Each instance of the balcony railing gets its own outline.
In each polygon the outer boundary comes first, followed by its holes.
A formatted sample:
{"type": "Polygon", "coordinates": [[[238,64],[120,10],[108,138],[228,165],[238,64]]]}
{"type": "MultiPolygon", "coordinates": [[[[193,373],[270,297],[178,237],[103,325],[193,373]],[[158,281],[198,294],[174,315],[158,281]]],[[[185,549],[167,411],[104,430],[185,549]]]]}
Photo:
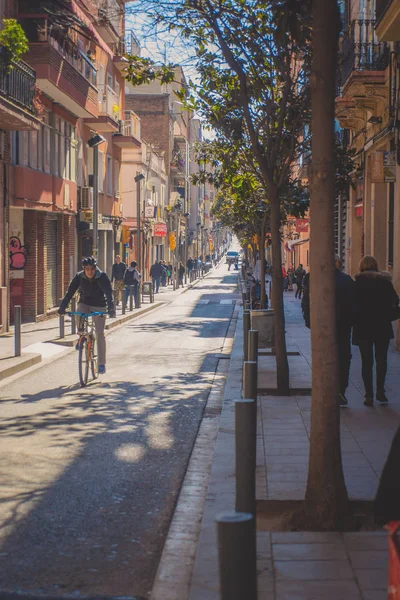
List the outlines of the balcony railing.
{"type": "Polygon", "coordinates": [[[112,88],[107,85],[100,84],[98,85],[99,99],[99,112],[103,114],[107,115],[112,118],[116,121],[119,121],[121,117],[121,112],[119,104],[119,99],[118,95],[112,88]]]}
{"type": "Polygon", "coordinates": [[[141,134],[140,121],[139,117],[133,112],[125,109],[124,114],[124,118],[122,132],[123,135],[129,137],[134,137],[140,139],[141,134]]]}
{"type": "Polygon", "coordinates": [[[22,18],[19,20],[31,44],[47,43],[57,50],[64,60],[72,66],[90,83],[96,87],[96,80],[97,72],[93,64],[85,54],[70,37],[61,32],[59,27],[53,26],[48,18],[22,18]]]}
{"type": "Polygon", "coordinates": [[[4,48],[0,48],[0,96],[3,96],[18,106],[34,115],[36,111],[33,102],[35,94],[35,88],[36,76],[34,70],[22,61],[13,61],[9,70],[4,63],[4,48]]]}
{"type": "Polygon", "coordinates": [[[353,20],[349,30],[345,35],[343,39],[341,67],[340,72],[340,85],[342,86],[353,71],[384,71],[389,63],[389,48],[386,42],[379,42],[375,36],[375,20],[353,20]]]}

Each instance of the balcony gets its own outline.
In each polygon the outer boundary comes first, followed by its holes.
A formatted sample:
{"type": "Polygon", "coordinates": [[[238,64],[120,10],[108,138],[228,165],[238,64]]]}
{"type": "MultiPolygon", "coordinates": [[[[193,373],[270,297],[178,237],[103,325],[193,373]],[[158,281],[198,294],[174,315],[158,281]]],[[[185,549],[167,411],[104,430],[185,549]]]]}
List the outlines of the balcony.
{"type": "Polygon", "coordinates": [[[400,4],[395,0],[376,0],[376,14],[377,22],[375,28],[376,34],[379,40],[384,41],[400,41],[400,4]]]}
{"type": "Polygon", "coordinates": [[[389,64],[389,48],[386,43],[377,41],[374,20],[356,20],[351,23],[350,29],[343,39],[336,105],[336,115],[339,120],[341,127],[355,131],[359,131],[367,126],[368,119],[372,116],[383,116],[388,99],[388,90],[386,70],[389,64]]]}
{"type": "Polygon", "coordinates": [[[85,119],[85,123],[94,127],[96,131],[100,133],[107,132],[115,133],[119,131],[119,123],[121,118],[120,99],[118,95],[110,86],[103,84],[98,84],[98,117],[95,119],[85,119]]]}
{"type": "Polygon", "coordinates": [[[353,73],[362,73],[362,74],[374,72],[384,72],[389,63],[389,48],[386,43],[378,41],[375,34],[375,20],[354,20],[351,24],[349,32],[343,38],[341,67],[340,74],[341,86],[345,87],[348,80],[353,73]]]}
{"type": "Polygon", "coordinates": [[[30,48],[25,60],[36,70],[37,84],[38,88],[78,117],[85,118],[98,115],[98,98],[96,86],[96,70],[91,62],[72,40],[57,29],[53,28],[47,18],[22,18],[18,20],[24,29],[30,43],[30,48]]]}
{"type": "Polygon", "coordinates": [[[35,71],[23,61],[13,62],[9,71],[1,63],[1,58],[4,52],[4,48],[0,48],[0,129],[5,130],[26,130],[38,128],[38,122],[34,105],[35,89],[36,78],[35,71]]]}
{"type": "Polygon", "coordinates": [[[141,130],[139,117],[133,111],[126,110],[124,113],[124,119],[120,121],[120,127],[119,132],[114,134],[113,139],[114,144],[122,148],[141,147],[141,130]]]}

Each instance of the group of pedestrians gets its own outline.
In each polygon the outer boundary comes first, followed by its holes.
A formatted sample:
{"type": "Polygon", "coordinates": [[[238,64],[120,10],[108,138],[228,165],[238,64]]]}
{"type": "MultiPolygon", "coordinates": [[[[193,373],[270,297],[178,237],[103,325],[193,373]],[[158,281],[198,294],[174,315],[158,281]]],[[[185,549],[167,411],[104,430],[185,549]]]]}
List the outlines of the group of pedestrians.
{"type": "Polygon", "coordinates": [[[117,307],[122,300],[122,294],[125,293],[125,298],[127,302],[130,292],[131,286],[133,286],[133,294],[135,305],[135,307],[138,307],[139,299],[141,275],[137,269],[137,263],[134,261],[131,262],[129,267],[121,260],[121,256],[117,255],[115,259],[115,263],[113,264],[111,276],[111,284],[114,283],[115,299],[117,307]]]}
{"type": "MultiPolygon", "coordinates": [[[[354,279],[342,272],[342,265],[340,257],[336,255],[335,262],[336,308],[336,326],[339,366],[339,398],[341,406],[347,406],[348,402],[345,395],[348,385],[351,360],[351,344],[359,347],[362,363],[362,375],[365,391],[364,405],[373,407],[374,399],[373,372],[375,355],[376,379],[376,400],[384,405],[389,402],[384,388],[387,369],[387,355],[390,341],[394,336],[392,322],[400,317],[399,299],[392,283],[390,273],[379,271],[378,264],[374,256],[364,256],[360,263],[359,272],[354,279]]],[[[302,308],[306,326],[310,328],[310,273],[304,277],[304,293],[302,308]]]]}
{"type": "Polygon", "coordinates": [[[296,270],[292,264],[286,272],[285,265],[282,265],[282,274],[284,285],[284,291],[293,291],[293,286],[296,285],[295,297],[300,299],[302,298],[303,290],[304,279],[306,275],[306,272],[302,264],[299,264],[296,270]]]}

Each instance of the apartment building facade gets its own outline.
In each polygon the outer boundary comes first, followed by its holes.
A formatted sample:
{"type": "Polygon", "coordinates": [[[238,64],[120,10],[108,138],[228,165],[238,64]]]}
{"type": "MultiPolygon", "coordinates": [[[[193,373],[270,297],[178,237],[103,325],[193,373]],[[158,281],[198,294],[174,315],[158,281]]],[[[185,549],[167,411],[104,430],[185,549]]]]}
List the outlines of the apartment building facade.
{"type": "MultiPolygon", "coordinates": [[[[124,55],[127,43],[134,44],[134,35],[127,40],[124,18],[124,2],[120,0],[20,0],[9,2],[7,15],[16,17],[26,33],[29,43],[29,52],[23,57],[27,68],[35,81],[31,86],[34,91],[33,125],[14,125],[10,136],[9,198],[7,216],[7,274],[5,270],[6,259],[1,261],[3,266],[2,283],[8,290],[8,318],[13,319],[13,306],[22,305],[23,320],[41,320],[54,312],[83,256],[90,255],[97,245],[100,268],[110,273],[115,254],[123,252],[125,245],[122,238],[124,214],[123,200],[121,196],[121,172],[124,159],[132,148],[141,149],[140,121],[134,113],[125,110],[124,55]],[[98,201],[98,242],[93,241],[93,202],[98,201]],[[103,138],[97,153],[87,143],[97,133],[103,138]],[[97,171],[97,187],[93,182],[97,171]]],[[[0,104],[4,102],[3,92],[0,88],[0,104]]]]}

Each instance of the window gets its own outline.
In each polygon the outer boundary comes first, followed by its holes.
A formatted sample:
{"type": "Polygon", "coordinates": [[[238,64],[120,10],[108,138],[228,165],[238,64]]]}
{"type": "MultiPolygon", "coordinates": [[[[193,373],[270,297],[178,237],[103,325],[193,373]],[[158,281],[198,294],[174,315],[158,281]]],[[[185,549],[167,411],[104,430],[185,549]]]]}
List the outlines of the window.
{"type": "Polygon", "coordinates": [[[112,196],[114,191],[113,186],[113,160],[111,156],[107,155],[107,169],[106,173],[107,181],[107,194],[112,196]]]}
{"type": "Polygon", "coordinates": [[[114,194],[116,198],[120,198],[120,164],[116,159],[114,162],[114,194]]]}
{"type": "Polygon", "coordinates": [[[38,131],[29,131],[29,167],[36,170],[38,169],[38,131]]]}

